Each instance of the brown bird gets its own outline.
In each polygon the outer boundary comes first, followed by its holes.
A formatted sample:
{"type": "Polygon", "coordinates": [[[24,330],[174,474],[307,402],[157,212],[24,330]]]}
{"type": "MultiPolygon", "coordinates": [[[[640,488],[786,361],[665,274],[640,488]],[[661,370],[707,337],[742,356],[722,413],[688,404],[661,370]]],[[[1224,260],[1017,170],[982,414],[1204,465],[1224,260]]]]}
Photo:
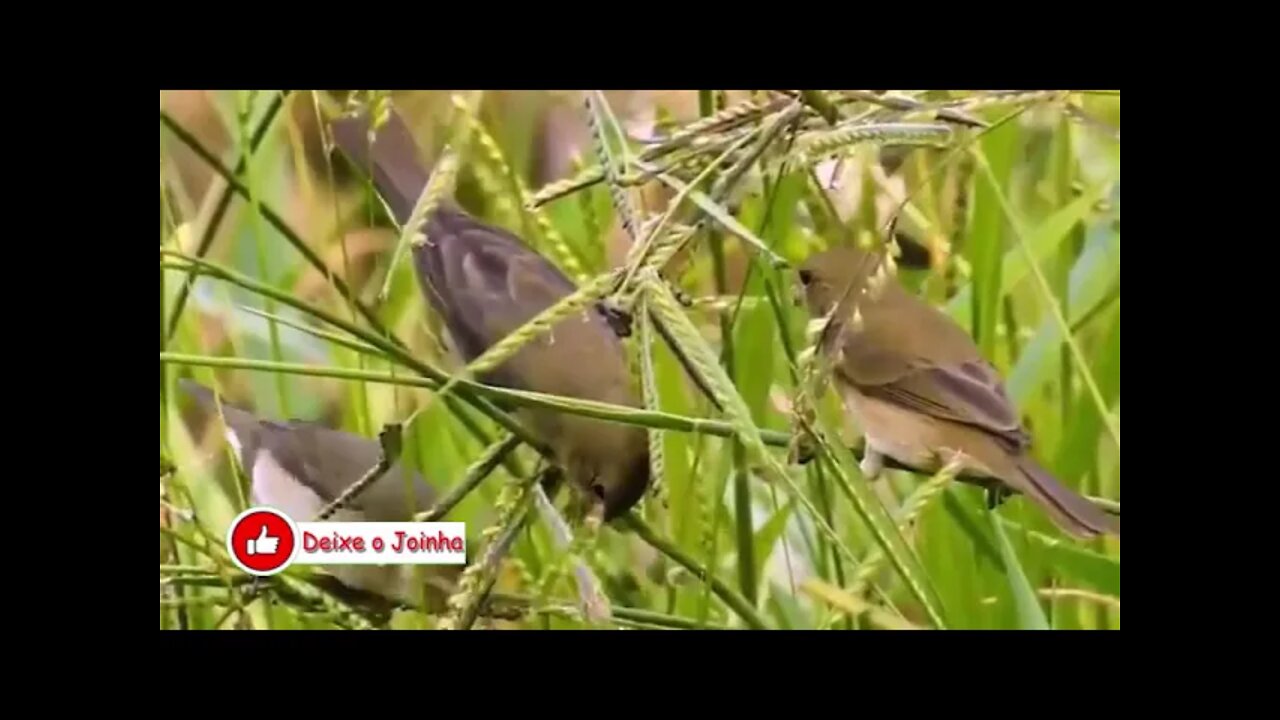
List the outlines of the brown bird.
{"type": "MultiPolygon", "coordinates": [[[[578,288],[563,273],[510,232],[478,220],[447,199],[426,219],[426,242],[412,250],[419,281],[430,304],[442,318],[454,346],[467,363],[578,288]]],[[[479,379],[486,384],[640,408],[644,407],[632,383],[625,350],[603,309],[598,306],[566,319],[479,379]]],[[[643,428],[547,410],[521,408],[514,415],[550,447],[572,483],[596,506],[606,522],[631,508],[642,497],[650,481],[647,433],[643,428]]],[[[399,224],[406,224],[430,174],[407,125],[394,110],[369,142],[370,121],[364,112],[333,121],[335,143],[359,169],[371,171],[373,182],[399,224]]]]}
{"type": "Polygon", "coordinates": [[[825,316],[839,305],[843,332],[835,342],[834,382],[867,441],[861,470],[870,480],[879,475],[887,458],[922,472],[934,473],[959,454],[964,479],[1000,493],[1022,493],[1038,503],[1061,529],[1084,539],[1106,532],[1119,536],[1119,520],[1058,482],[1031,457],[1030,440],[995,368],[982,355],[968,334],[945,314],[908,291],[879,268],[881,255],[855,248],[839,248],[812,255],[798,270],[805,302],[814,316],[825,316]]]}

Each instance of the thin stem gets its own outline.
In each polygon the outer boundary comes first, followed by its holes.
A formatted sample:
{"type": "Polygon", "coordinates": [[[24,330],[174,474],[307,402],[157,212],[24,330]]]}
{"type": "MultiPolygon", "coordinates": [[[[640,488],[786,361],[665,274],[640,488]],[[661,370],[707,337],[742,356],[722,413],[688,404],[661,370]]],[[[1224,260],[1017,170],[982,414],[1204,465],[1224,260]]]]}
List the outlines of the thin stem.
{"type": "MultiPolygon", "coordinates": [[[[273,100],[264,113],[252,135],[247,151],[238,162],[234,171],[235,175],[239,175],[245,171],[247,160],[260,146],[290,91],[282,90],[273,100]]],[[[208,252],[229,206],[235,189],[229,181],[224,187],[209,221],[205,227],[195,252],[196,257],[204,257],[208,252]]],[[[187,277],[180,289],[167,323],[167,328],[163,335],[165,346],[172,339],[194,283],[195,278],[194,274],[187,277]]]]}
{"type": "MultiPolygon", "coordinates": [[[[333,159],[335,145],[331,129],[325,121],[324,100],[319,91],[311,90],[310,95],[316,123],[323,145],[327,180],[330,188],[338,188],[333,159]]],[[[353,389],[354,403],[357,409],[356,418],[358,430],[362,434],[368,434],[372,425],[367,389],[364,383],[356,384],[353,389]]],[[[353,276],[351,267],[347,233],[336,232],[343,256],[344,277],[349,278],[353,276]]],[[[333,213],[334,229],[342,228],[342,218],[338,196],[333,194],[330,203],[333,213]]],[[[366,358],[360,353],[356,353],[352,358],[359,369],[365,369],[366,358]]],[[[353,323],[357,320],[358,309],[353,302],[346,302],[353,323]]],[[[370,216],[369,221],[373,225],[374,203],[366,202],[370,216]]]]}
{"type": "MultiPolygon", "coordinates": [[[[554,410],[581,416],[650,428],[707,434],[728,438],[738,433],[732,424],[724,421],[683,416],[661,411],[642,410],[625,406],[484,385],[460,380],[455,386],[514,406],[554,410]]],[[[266,360],[193,355],[168,352],[161,354],[161,362],[198,366],[232,368],[376,382],[437,390],[443,383],[434,379],[398,376],[383,372],[296,363],[277,363],[266,360]]],[[[788,447],[790,435],[776,431],[761,430],[760,434],[768,445],[781,448],[788,447]]]]}
{"type": "MultiPolygon", "coordinates": [[[[243,91],[237,94],[241,104],[240,123],[241,142],[247,146],[244,157],[244,175],[252,211],[251,225],[257,266],[257,274],[261,277],[268,277],[266,239],[261,220],[261,193],[258,186],[255,159],[256,151],[249,139],[249,116],[256,91],[243,91]]],[[[278,324],[273,320],[268,320],[268,334],[272,360],[283,361],[283,355],[278,324]]],[[[280,410],[286,417],[291,415],[288,402],[287,390],[284,376],[276,375],[275,380],[280,410]]],[[[268,297],[265,302],[266,313],[275,315],[275,303],[268,297]]]]}
{"type": "Polygon", "coordinates": [[[466,630],[471,628],[478,617],[480,607],[495,583],[498,563],[507,553],[521,531],[532,516],[533,493],[531,487],[542,479],[539,475],[525,479],[518,479],[506,488],[504,492],[515,490],[516,497],[498,500],[499,515],[498,524],[486,530],[485,536],[496,530],[498,535],[486,549],[479,561],[465,571],[459,592],[448,602],[456,611],[442,626],[466,630]]]}
{"type": "MultiPolygon", "coordinates": [[[[183,259],[197,266],[197,270],[229,281],[247,289],[269,296],[312,315],[351,334],[386,353],[393,359],[439,384],[443,384],[450,377],[441,371],[419,360],[392,339],[385,338],[355,325],[328,312],[313,306],[288,294],[216,264],[187,256],[181,253],[161,249],[161,254],[183,259]]],[[[544,455],[550,456],[550,449],[503,411],[482,398],[474,397],[472,384],[459,381],[460,395],[478,409],[544,455]]],[[[450,404],[449,408],[458,414],[458,408],[450,404]]],[[[361,378],[360,373],[348,377],[361,378]]],[[[434,389],[437,385],[428,385],[434,389]]]]}
{"type": "Polygon", "coordinates": [[[500,465],[503,461],[520,443],[519,439],[508,435],[505,439],[489,447],[481,457],[467,472],[463,480],[432,508],[420,515],[419,520],[423,522],[436,522],[443,518],[500,465]]]}
{"type": "Polygon", "coordinates": [[[1016,217],[996,179],[983,153],[975,150],[974,154],[979,167],[994,190],[994,194],[1006,219],[1013,231],[1039,289],[1063,335],[1063,339],[1075,360],[1079,375],[1085,384],[1103,422],[1117,449],[1120,447],[1120,434],[1084,355],[1071,331],[1071,327],[1055,297],[1052,289],[1027,242],[1020,222],[1016,217]]]}
{"type": "Polygon", "coordinates": [[[597,156],[609,185],[611,199],[622,224],[633,244],[638,240],[637,232],[638,228],[629,198],[619,182],[619,163],[615,160],[610,144],[604,116],[607,108],[607,102],[599,91],[586,91],[587,120],[595,139],[597,156]]]}
{"type": "Polygon", "coordinates": [[[710,582],[711,590],[749,626],[754,629],[767,629],[768,627],[749,602],[735,591],[713,576],[702,566],[668,540],[658,535],[640,518],[633,513],[627,513],[615,522],[620,526],[629,529],[644,541],[688,570],[701,580],[710,582]]]}
{"type": "Polygon", "coordinates": [[[280,323],[317,338],[325,340],[365,355],[372,355],[384,359],[388,357],[379,350],[365,343],[353,340],[344,336],[309,326],[304,323],[247,306],[239,306],[244,311],[280,323]]]}
{"type": "MultiPolygon", "coordinates": [[[[280,216],[267,205],[259,204],[259,210],[264,218],[316,269],[323,274],[346,301],[352,303],[371,326],[377,329],[395,344],[403,348],[403,343],[385,329],[375,313],[355,295],[345,281],[330,270],[323,261],[280,216]]],[[[161,109],[159,118],[165,126],[225,180],[233,191],[247,199],[251,198],[250,192],[225,166],[192,135],[161,109]]]]}
{"type": "MultiPolygon", "coordinates": [[[[745,448],[736,439],[731,445],[733,464],[734,512],[736,532],[739,586],[746,599],[754,606],[756,602],[756,589],[754,539],[752,521],[750,488],[745,464],[746,458],[745,448]]],[[[718,318],[721,332],[721,361],[729,377],[736,377],[736,371],[733,321],[728,315],[721,313],[718,318]]],[[[724,238],[722,233],[712,230],[710,244],[717,295],[727,295],[728,286],[724,252],[724,238]]],[[[702,116],[709,117],[715,110],[711,91],[701,90],[699,96],[702,116]]]]}
{"type": "MultiPolygon", "coordinates": [[[[655,429],[710,435],[725,438],[736,437],[738,431],[732,423],[713,419],[689,417],[661,411],[640,410],[631,407],[484,385],[460,380],[457,387],[513,406],[553,410],[580,416],[655,429]]],[[[161,363],[290,373],[318,377],[328,377],[425,388],[431,390],[437,390],[443,383],[427,377],[415,378],[374,371],[296,363],[277,363],[265,360],[194,355],[166,352],[160,354],[161,363]]],[[[765,445],[781,449],[790,448],[791,435],[779,431],[759,430],[759,434],[765,445]]],[[[927,476],[931,475],[889,458],[884,458],[885,468],[927,476]]],[[[848,448],[853,457],[860,461],[865,450],[861,445],[848,448]]],[[[980,479],[963,473],[958,479],[980,479]]]]}
{"type": "Polygon", "coordinates": [[[1073,598],[1085,600],[1110,607],[1119,610],[1120,606],[1119,598],[1081,589],[1063,588],[1042,588],[1035,591],[1039,596],[1052,599],[1059,598],[1073,598]]]}
{"type": "Polygon", "coordinates": [[[372,467],[358,480],[350,486],[317,514],[315,522],[325,521],[389,471],[399,455],[401,447],[398,428],[388,426],[380,435],[381,455],[377,463],[372,467]]]}

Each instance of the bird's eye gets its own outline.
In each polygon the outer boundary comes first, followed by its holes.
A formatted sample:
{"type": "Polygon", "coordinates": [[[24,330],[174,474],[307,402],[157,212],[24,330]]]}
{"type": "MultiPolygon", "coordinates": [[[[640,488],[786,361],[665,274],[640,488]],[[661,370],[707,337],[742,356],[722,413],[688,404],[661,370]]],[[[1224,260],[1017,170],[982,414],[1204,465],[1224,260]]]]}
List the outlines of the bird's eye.
{"type": "Polygon", "coordinates": [[[800,279],[803,284],[808,285],[812,280],[812,272],[809,270],[805,270],[801,269],[798,273],[800,279]]]}

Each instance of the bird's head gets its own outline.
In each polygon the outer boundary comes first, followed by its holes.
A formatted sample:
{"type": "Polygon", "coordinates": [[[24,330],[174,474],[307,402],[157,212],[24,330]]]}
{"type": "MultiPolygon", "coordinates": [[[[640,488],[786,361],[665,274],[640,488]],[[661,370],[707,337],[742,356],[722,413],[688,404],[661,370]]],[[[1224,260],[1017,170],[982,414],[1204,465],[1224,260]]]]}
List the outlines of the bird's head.
{"type": "Polygon", "coordinates": [[[849,290],[856,291],[876,268],[878,256],[859,248],[851,247],[839,247],[811,255],[798,269],[797,304],[804,304],[814,317],[827,315],[849,290]]]}
{"type": "Polygon", "coordinates": [[[604,522],[609,522],[627,512],[640,501],[649,487],[651,478],[649,458],[647,447],[643,451],[630,453],[628,459],[604,465],[591,481],[589,489],[594,498],[602,503],[604,512],[603,517],[604,522]]]}

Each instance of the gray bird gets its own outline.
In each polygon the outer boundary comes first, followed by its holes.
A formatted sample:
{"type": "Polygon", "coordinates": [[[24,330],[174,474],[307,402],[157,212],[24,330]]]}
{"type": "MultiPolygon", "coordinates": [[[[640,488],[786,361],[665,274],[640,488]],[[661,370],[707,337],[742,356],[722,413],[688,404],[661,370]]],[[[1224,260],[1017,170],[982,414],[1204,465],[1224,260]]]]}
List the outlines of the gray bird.
{"type": "MultiPolygon", "coordinates": [[[[251,503],[279,508],[297,522],[314,522],[318,513],[380,461],[382,453],[379,441],[304,420],[277,421],[261,418],[246,410],[223,403],[220,410],[225,422],[225,435],[246,475],[251,479],[251,503]]],[[[327,520],[335,522],[407,522],[436,503],[439,494],[419,473],[408,471],[413,493],[406,482],[406,469],[397,461],[387,472],[327,520]]],[[[421,607],[421,597],[414,584],[414,565],[351,565],[321,567],[346,587],[406,606],[421,607]]],[[[427,583],[427,609],[440,609],[460,569],[454,566],[426,566],[420,569],[427,583]]],[[[208,388],[185,377],[177,382],[184,394],[194,400],[201,414],[219,425],[217,396],[208,388]]]]}

